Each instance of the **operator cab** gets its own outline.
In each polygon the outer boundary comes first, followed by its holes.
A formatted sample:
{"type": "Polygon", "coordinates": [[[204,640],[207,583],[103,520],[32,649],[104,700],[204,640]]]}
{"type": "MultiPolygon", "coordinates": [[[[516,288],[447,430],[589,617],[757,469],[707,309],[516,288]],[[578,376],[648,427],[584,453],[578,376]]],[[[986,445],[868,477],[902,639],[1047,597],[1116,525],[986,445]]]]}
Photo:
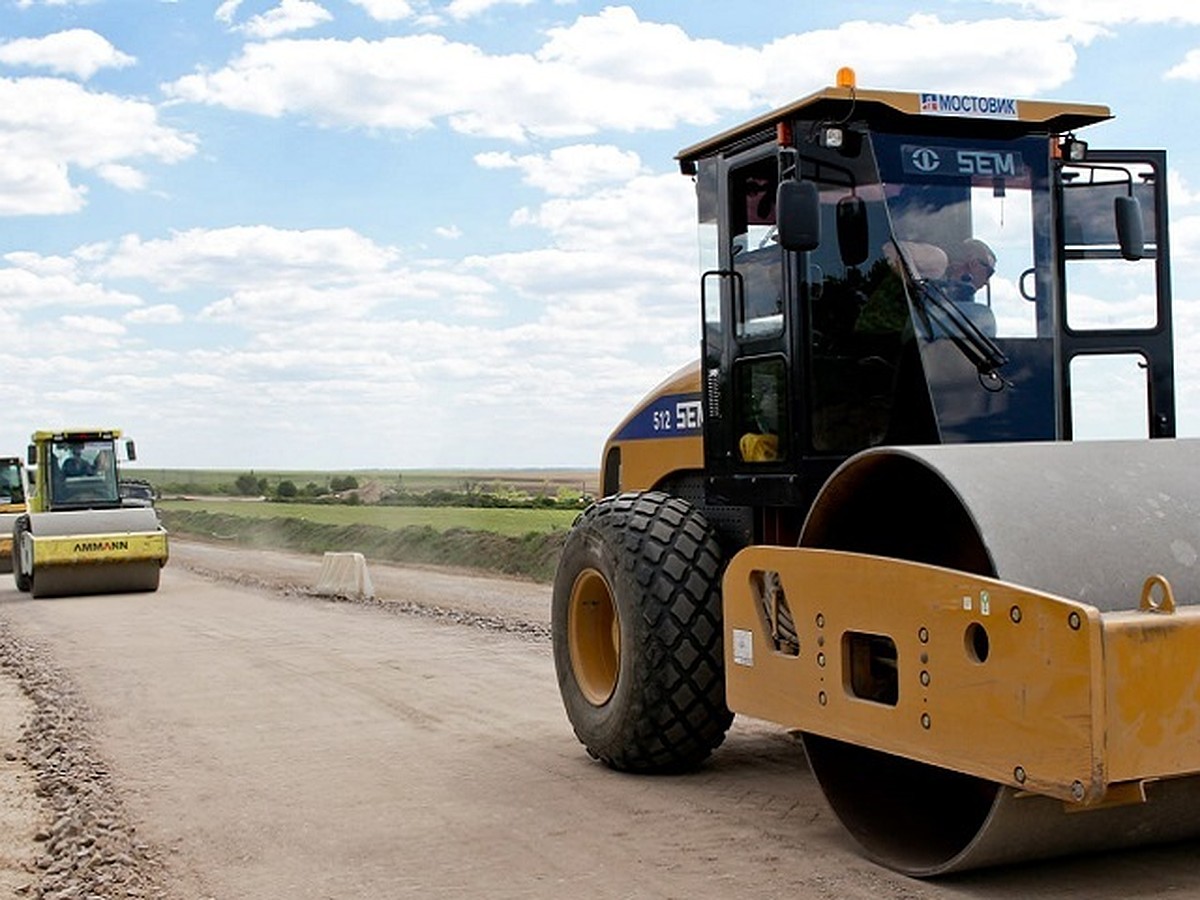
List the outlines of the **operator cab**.
{"type": "Polygon", "coordinates": [[[859,91],[844,69],[838,84],[679,153],[680,168],[696,180],[702,253],[702,367],[706,488],[711,503],[805,508],[832,470],[849,455],[874,445],[1059,440],[1090,436],[1095,395],[1084,388],[1097,372],[1126,384],[1139,410],[1136,437],[1175,435],[1164,155],[1162,151],[1095,151],[1074,136],[1074,130],[1111,117],[1107,107],[960,95],[859,91]]]}
{"type": "MultiPolygon", "coordinates": [[[[122,505],[118,474],[118,434],[111,432],[70,432],[38,435],[38,442],[29,446],[28,461],[30,465],[44,465],[48,468],[46,484],[47,495],[45,508],[55,510],[116,508],[122,505]],[[38,446],[44,440],[46,449],[45,459],[39,459],[38,446]]],[[[136,454],[132,441],[125,441],[126,459],[134,459],[136,454]]]]}

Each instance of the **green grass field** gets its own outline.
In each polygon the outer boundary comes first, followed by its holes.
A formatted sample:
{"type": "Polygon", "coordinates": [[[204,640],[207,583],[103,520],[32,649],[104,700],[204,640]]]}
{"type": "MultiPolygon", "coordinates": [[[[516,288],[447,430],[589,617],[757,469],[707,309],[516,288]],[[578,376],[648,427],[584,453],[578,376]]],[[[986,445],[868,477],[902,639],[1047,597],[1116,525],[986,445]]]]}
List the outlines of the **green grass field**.
{"type": "Polygon", "coordinates": [[[456,470],[363,470],[323,471],[301,470],[218,470],[166,469],[133,465],[124,470],[128,476],[147,480],[161,490],[191,486],[193,490],[209,493],[223,488],[231,490],[239,475],[251,474],[274,484],[287,479],[302,488],[310,483],[325,486],[333,477],[352,475],[362,484],[376,482],[386,489],[402,489],[409,492],[424,492],[434,490],[465,491],[469,488],[478,491],[523,491],[533,495],[555,495],[560,489],[595,494],[598,490],[598,471],[592,470],[556,469],[456,470]]]}
{"type": "Polygon", "coordinates": [[[412,526],[427,526],[442,532],[454,529],[484,531],[515,537],[531,533],[545,533],[569,528],[578,511],[554,509],[497,509],[483,508],[359,506],[205,499],[192,500],[163,500],[157,505],[167,511],[200,512],[264,519],[291,518],[322,524],[340,526],[367,525],[396,530],[412,526]]]}

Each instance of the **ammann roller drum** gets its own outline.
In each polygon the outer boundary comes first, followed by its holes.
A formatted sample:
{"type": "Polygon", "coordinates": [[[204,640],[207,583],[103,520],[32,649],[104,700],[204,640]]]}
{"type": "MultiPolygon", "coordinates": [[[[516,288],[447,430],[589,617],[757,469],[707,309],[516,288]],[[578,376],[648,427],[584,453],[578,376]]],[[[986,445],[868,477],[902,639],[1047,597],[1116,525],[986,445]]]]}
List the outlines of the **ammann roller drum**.
{"type": "Polygon", "coordinates": [[[0,461],[0,573],[12,571],[11,540],[16,519],[26,511],[25,494],[26,486],[22,460],[18,457],[2,457],[0,461]]]}
{"type": "Polygon", "coordinates": [[[158,589],[161,570],[168,558],[167,534],[152,507],[123,504],[119,484],[118,453],[123,450],[127,459],[136,458],[133,441],[121,442],[119,430],[35,431],[29,448],[28,463],[35,468],[34,490],[28,498],[28,512],[18,517],[13,527],[12,568],[17,587],[36,597],[150,591],[158,589]]]}

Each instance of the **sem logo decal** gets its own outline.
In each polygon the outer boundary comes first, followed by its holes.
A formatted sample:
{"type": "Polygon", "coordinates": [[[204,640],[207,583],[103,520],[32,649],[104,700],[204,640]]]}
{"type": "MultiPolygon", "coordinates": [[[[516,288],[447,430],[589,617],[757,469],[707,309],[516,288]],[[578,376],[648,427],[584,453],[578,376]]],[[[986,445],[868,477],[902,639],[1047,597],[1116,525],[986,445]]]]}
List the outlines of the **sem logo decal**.
{"type": "Polygon", "coordinates": [[[615,439],[622,440],[637,440],[641,439],[687,437],[700,435],[703,427],[703,412],[700,394],[679,394],[659,397],[643,408],[623,427],[615,439]]]}
{"type": "Polygon", "coordinates": [[[940,158],[938,154],[934,149],[926,147],[920,147],[913,151],[911,157],[912,164],[919,172],[929,173],[937,170],[940,165],[940,158]]]}

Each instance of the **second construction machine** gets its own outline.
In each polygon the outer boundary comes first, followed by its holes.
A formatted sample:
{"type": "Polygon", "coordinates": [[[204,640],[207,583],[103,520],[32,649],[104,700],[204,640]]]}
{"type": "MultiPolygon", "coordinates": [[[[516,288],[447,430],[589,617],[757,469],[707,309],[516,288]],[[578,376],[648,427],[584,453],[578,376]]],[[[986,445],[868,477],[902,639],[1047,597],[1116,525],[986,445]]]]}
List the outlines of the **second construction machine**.
{"type": "Polygon", "coordinates": [[[24,471],[20,457],[0,457],[0,573],[12,571],[11,552],[11,537],[16,519],[26,511],[25,494],[26,488],[24,471]]]}
{"type": "Polygon", "coordinates": [[[1075,133],[1112,115],[1105,106],[950,93],[859,90],[848,71],[839,83],[681,151],[678,162],[696,186],[702,254],[700,358],[653,390],[612,433],[602,459],[603,498],[580,515],[564,547],[552,595],[552,626],[558,683],[573,728],[591,755],[622,771],[660,772],[694,768],[721,743],[736,711],[801,734],[812,772],[836,814],[870,856],[905,873],[927,876],[1012,860],[1200,835],[1200,442],[1176,440],[1164,152],[1091,148],[1075,133]]]}
{"type": "Polygon", "coordinates": [[[136,457],[133,441],[122,441],[118,430],[42,431],[34,432],[28,453],[28,464],[34,468],[33,490],[28,495],[28,512],[19,516],[13,525],[12,564],[16,586],[35,597],[155,591],[168,556],[168,536],[152,506],[126,504],[120,492],[118,455],[122,450],[128,461],[136,457]]]}

